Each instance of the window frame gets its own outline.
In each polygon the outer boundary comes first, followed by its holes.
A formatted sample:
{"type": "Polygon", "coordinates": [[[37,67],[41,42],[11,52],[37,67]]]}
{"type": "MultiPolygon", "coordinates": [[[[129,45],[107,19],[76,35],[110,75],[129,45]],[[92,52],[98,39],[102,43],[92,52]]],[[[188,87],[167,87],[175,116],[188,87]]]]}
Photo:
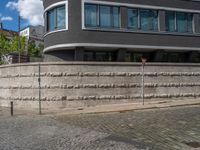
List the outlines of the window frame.
{"type": "Polygon", "coordinates": [[[165,29],[166,27],[166,12],[170,12],[174,13],[174,31],[170,31],[164,30],[168,33],[187,33],[191,34],[189,33],[193,34],[195,33],[194,20],[194,13],[185,12],[171,11],[165,11],[165,29]],[[179,32],[178,30],[178,26],[177,22],[178,22],[177,18],[177,14],[180,13],[184,14],[184,18],[186,14],[186,18],[188,19],[184,20],[186,27],[184,32],[179,32]],[[191,23],[192,21],[192,25],[191,28],[192,26],[192,30],[190,33],[189,28],[189,15],[192,15],[192,19],[191,23]]]}
{"type": "MultiPolygon", "coordinates": [[[[130,32],[135,33],[158,34],[177,35],[189,35],[200,36],[200,32],[196,32],[195,20],[193,19],[193,32],[171,32],[161,31],[160,12],[161,11],[169,11],[182,12],[196,14],[200,14],[200,10],[190,9],[185,9],[173,7],[168,7],[156,6],[140,4],[125,3],[119,2],[113,2],[115,1],[110,2],[99,0],[81,0],[81,10],[82,14],[81,21],[82,30],[89,30],[111,32],[126,32],[124,33],[130,32]],[[100,5],[104,5],[117,6],[120,8],[119,17],[120,28],[109,28],[91,27],[86,27],[85,24],[84,6],[86,3],[100,5]],[[121,15],[121,7],[131,8],[146,9],[156,10],[158,13],[158,28],[155,32],[155,30],[142,31],[144,30],[139,30],[128,28],[128,23],[126,27],[122,26],[121,15]]],[[[194,18],[194,16],[192,17],[194,18]]],[[[138,22],[140,22],[139,20],[138,22]]]]}
{"type": "Polygon", "coordinates": [[[86,27],[94,27],[98,26],[99,22],[99,7],[95,4],[89,4],[85,3],[84,8],[84,14],[85,18],[84,16],[84,22],[86,27]],[[86,8],[86,5],[91,5],[92,7],[92,5],[96,7],[96,26],[94,26],[86,25],[86,21],[87,23],[86,19],[87,21],[86,14],[86,10],[85,12],[86,8]]]}
{"type": "MultiPolygon", "coordinates": [[[[159,10],[154,9],[138,8],[131,7],[127,7],[127,29],[131,30],[140,31],[145,31],[149,32],[147,31],[158,32],[159,30],[159,10]],[[152,22],[151,20],[152,29],[142,30],[141,24],[142,26],[141,14],[141,10],[146,11],[151,11],[151,12],[155,11],[157,15],[156,17],[157,21],[157,27],[156,31],[153,27],[153,21],[152,22]],[[129,26],[129,20],[128,11],[131,10],[136,10],[137,12],[137,25],[136,29],[133,28],[129,26]]],[[[153,20],[154,18],[152,15],[151,18],[153,20]]]]}
{"type": "Polygon", "coordinates": [[[113,5],[99,4],[87,2],[85,3],[83,3],[83,10],[84,8],[83,12],[82,17],[84,21],[82,24],[83,28],[82,26],[83,29],[92,28],[107,29],[120,29],[121,27],[121,19],[120,15],[121,17],[120,7],[118,6],[113,5]],[[97,12],[96,10],[97,14],[95,15],[97,15],[96,19],[97,19],[96,23],[98,24],[96,26],[92,26],[85,24],[87,23],[86,20],[86,5],[95,5],[97,8],[97,12]],[[110,10],[110,26],[101,26],[101,7],[108,7],[110,8],[109,12],[110,10]],[[115,26],[114,17],[115,13],[114,15],[114,8],[117,8],[118,10],[118,27],[115,26]]]}
{"type": "MultiPolygon", "coordinates": [[[[57,32],[65,31],[68,30],[68,25],[69,27],[68,22],[68,17],[69,19],[68,14],[69,16],[68,7],[68,0],[64,1],[60,1],[62,2],[55,3],[51,5],[44,10],[45,24],[45,32],[44,37],[49,34],[57,32]],[[61,6],[65,6],[65,27],[62,29],[57,29],[51,30],[53,31],[48,30],[48,11],[50,11],[59,7],[63,7],[61,6]]],[[[54,15],[55,15],[54,17],[56,17],[54,20],[55,22],[56,25],[57,23],[57,18],[56,16],[57,16],[57,12],[55,13],[54,11],[54,15]]]]}

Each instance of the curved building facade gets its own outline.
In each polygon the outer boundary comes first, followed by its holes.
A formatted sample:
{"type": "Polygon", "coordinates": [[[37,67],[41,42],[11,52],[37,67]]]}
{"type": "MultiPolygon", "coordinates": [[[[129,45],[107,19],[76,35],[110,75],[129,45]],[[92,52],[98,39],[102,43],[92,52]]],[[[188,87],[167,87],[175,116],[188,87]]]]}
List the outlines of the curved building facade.
{"type": "Polygon", "coordinates": [[[45,61],[106,61],[135,62],[140,61],[140,57],[146,57],[149,62],[200,62],[200,3],[198,2],[179,0],[96,0],[44,0],[44,6],[45,10],[44,14],[45,20],[45,33],[44,37],[45,49],[44,48],[45,61]]]}

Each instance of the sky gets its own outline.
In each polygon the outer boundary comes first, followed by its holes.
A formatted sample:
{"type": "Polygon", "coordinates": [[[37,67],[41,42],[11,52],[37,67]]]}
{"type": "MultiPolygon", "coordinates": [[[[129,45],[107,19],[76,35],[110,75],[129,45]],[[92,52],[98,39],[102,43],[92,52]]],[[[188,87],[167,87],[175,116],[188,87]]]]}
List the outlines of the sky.
{"type": "Polygon", "coordinates": [[[3,27],[6,29],[17,31],[18,29],[18,16],[20,13],[21,21],[21,28],[23,28],[29,25],[33,25],[34,26],[39,25],[43,25],[43,5],[41,0],[0,0],[0,22],[4,23],[3,24],[3,27]]]}

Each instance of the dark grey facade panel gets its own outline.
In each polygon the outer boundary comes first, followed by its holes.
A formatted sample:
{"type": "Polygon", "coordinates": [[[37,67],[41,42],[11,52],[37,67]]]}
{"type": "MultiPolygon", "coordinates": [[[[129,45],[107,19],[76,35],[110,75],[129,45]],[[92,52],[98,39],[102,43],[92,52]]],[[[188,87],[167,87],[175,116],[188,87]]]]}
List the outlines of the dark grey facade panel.
{"type": "Polygon", "coordinates": [[[74,31],[70,30],[68,31],[60,32],[52,34],[49,35],[45,37],[45,47],[47,47],[56,45],[60,44],[83,43],[93,43],[110,44],[139,45],[143,45],[162,46],[168,46],[189,47],[200,47],[200,36],[180,36],[174,35],[154,34],[149,34],[143,33],[145,34],[135,33],[114,32],[92,31],[74,31]]]}
{"type": "Polygon", "coordinates": [[[58,51],[53,51],[46,53],[44,57],[44,61],[48,62],[49,61],[55,61],[53,62],[60,61],[65,61],[65,60],[69,61],[73,61],[74,59],[74,51],[72,50],[66,50],[68,51],[64,50],[56,50],[58,51]]]}
{"type": "MultiPolygon", "coordinates": [[[[86,29],[82,29],[82,11],[81,0],[68,0],[68,30],[47,34],[44,38],[45,49],[47,48],[58,45],[80,43],[103,44],[112,44],[122,45],[117,48],[116,49],[118,52],[118,60],[121,61],[125,58],[119,57],[120,56],[125,56],[125,49],[121,50],[119,49],[124,47],[123,45],[135,45],[169,47],[183,47],[194,48],[200,49],[200,34],[185,34],[175,33],[173,34],[165,32],[165,10],[159,10],[160,31],[156,32],[141,32],[131,31],[127,29],[127,12],[126,7],[120,7],[121,17],[121,28],[118,30],[108,30],[102,29],[96,30],[86,29]]],[[[178,0],[99,0],[102,1],[115,2],[146,5],[177,8],[185,9],[200,10],[200,4],[193,2],[178,0]]],[[[79,45],[83,49],[71,46],[69,49],[66,47],[56,49],[56,51],[52,51],[46,52],[46,62],[51,60],[55,61],[66,60],[78,60],[82,61],[85,48],[79,45]]],[[[64,0],[44,0],[44,7],[46,8],[51,5],[58,2],[62,1],[64,0]]],[[[200,24],[198,21],[199,14],[194,14],[195,29],[200,32],[200,24]]],[[[93,46],[91,50],[96,50],[93,46]]]]}
{"type": "MultiPolygon", "coordinates": [[[[116,2],[123,3],[138,4],[147,5],[158,6],[169,7],[185,9],[194,9],[199,10],[200,8],[200,4],[199,4],[195,2],[179,0],[99,0],[100,1],[116,2]]],[[[45,8],[52,4],[57,3],[55,2],[64,1],[62,0],[45,0],[44,2],[44,6],[45,8]]],[[[72,2],[76,5],[80,4],[81,2],[81,0],[68,0],[70,4],[72,2]]],[[[97,1],[99,1],[97,0],[95,0],[97,1]]]]}

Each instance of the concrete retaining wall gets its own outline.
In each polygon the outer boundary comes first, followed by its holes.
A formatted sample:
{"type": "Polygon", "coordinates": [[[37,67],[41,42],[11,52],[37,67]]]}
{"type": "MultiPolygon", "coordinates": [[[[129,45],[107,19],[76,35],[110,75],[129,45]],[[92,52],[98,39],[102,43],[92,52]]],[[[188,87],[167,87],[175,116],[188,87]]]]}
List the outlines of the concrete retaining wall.
{"type": "MultiPolygon", "coordinates": [[[[66,62],[62,63],[41,63],[41,88],[42,106],[43,108],[52,107],[58,108],[67,107],[75,107],[96,105],[112,103],[136,102],[141,100],[141,64],[129,63],[111,63],[66,62]]],[[[173,98],[181,99],[186,98],[193,98],[200,97],[200,64],[147,64],[145,67],[145,95],[146,101],[163,98],[169,100],[173,98]]],[[[8,106],[12,99],[14,102],[15,106],[19,107],[34,108],[38,108],[38,72],[39,68],[37,63],[32,64],[27,64],[4,66],[0,66],[0,106],[8,106]]]]}

